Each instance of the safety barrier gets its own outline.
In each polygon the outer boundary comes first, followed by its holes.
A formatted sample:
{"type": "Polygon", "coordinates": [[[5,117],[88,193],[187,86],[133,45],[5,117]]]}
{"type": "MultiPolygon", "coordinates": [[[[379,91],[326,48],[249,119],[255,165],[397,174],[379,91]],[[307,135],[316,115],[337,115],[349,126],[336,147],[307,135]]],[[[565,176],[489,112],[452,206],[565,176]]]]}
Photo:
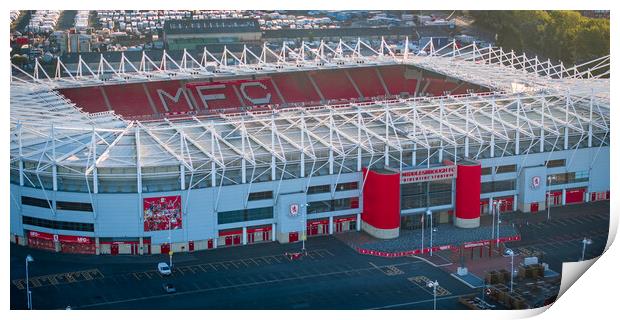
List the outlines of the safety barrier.
{"type": "MultiPolygon", "coordinates": [[[[498,241],[498,239],[489,239],[485,240],[481,240],[469,242],[464,243],[460,245],[445,245],[428,248],[411,250],[406,251],[392,252],[387,252],[376,250],[360,248],[356,248],[356,251],[360,254],[369,255],[388,258],[394,258],[428,253],[446,250],[451,250],[455,251],[461,248],[469,248],[486,245],[490,244],[491,242],[498,241]]],[[[499,243],[517,241],[521,240],[520,235],[499,238],[499,243]]]]}

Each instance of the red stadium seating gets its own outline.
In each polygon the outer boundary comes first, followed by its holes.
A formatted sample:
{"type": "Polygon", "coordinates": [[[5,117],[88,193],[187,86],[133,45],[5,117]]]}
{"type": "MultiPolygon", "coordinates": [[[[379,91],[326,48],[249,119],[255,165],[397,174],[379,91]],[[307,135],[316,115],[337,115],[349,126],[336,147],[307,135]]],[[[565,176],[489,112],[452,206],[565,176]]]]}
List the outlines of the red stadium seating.
{"type": "Polygon", "coordinates": [[[314,80],[325,99],[329,100],[334,99],[356,99],[360,97],[353,85],[343,70],[325,70],[323,71],[312,72],[308,73],[314,80]]]}
{"type": "Polygon", "coordinates": [[[154,113],[144,90],[143,84],[139,83],[137,84],[129,84],[105,86],[103,87],[110,103],[116,113],[125,116],[135,116],[154,113]]]}
{"type": "MultiPolygon", "coordinates": [[[[147,83],[146,86],[149,94],[159,113],[165,113],[163,112],[172,113],[187,112],[192,110],[190,98],[190,94],[188,94],[188,90],[185,90],[185,86],[182,81],[175,80],[173,81],[162,81],[147,83]]],[[[151,109],[143,111],[147,112],[151,109]]]]}
{"type": "Polygon", "coordinates": [[[405,92],[411,95],[415,93],[417,83],[417,79],[406,79],[405,74],[405,66],[387,66],[379,69],[382,77],[390,93],[394,95],[398,95],[405,92]]]}
{"type": "Polygon", "coordinates": [[[364,97],[370,97],[383,96],[390,93],[386,93],[377,74],[376,68],[367,68],[360,68],[350,69],[349,73],[361,92],[364,97]]]}
{"type": "Polygon", "coordinates": [[[87,112],[94,113],[98,112],[109,111],[103,96],[99,87],[83,87],[79,88],[75,88],[61,89],[58,91],[74,103],[80,108],[87,112]]]}
{"type": "MultiPolygon", "coordinates": [[[[106,85],[99,87],[88,87],[61,89],[58,91],[85,111],[93,113],[109,110],[105,97],[107,97],[111,109],[126,118],[156,119],[162,117],[182,116],[191,111],[199,113],[223,111],[238,112],[242,106],[266,109],[285,103],[302,103],[306,106],[316,105],[321,102],[321,97],[311,82],[312,79],[325,99],[333,101],[361,98],[355,86],[365,98],[382,97],[387,95],[380,79],[383,79],[389,95],[398,95],[404,92],[412,95],[416,92],[417,78],[422,76],[423,72],[401,65],[393,66],[366,67],[353,68],[345,70],[322,70],[310,72],[292,72],[272,74],[255,80],[245,79],[232,79],[215,82],[207,82],[198,80],[186,81],[174,80],[139,83],[106,85]],[[279,90],[284,101],[278,95],[279,90]],[[202,100],[206,100],[207,108],[202,100]]],[[[478,92],[485,90],[469,83],[460,84],[424,74],[419,86],[418,93],[439,96],[448,91],[452,94],[465,94],[469,89],[474,89],[478,92]]]]}
{"type": "Polygon", "coordinates": [[[286,103],[305,102],[320,101],[321,99],[312,85],[306,73],[300,72],[293,73],[290,73],[274,75],[272,78],[282,94],[286,103]]]}

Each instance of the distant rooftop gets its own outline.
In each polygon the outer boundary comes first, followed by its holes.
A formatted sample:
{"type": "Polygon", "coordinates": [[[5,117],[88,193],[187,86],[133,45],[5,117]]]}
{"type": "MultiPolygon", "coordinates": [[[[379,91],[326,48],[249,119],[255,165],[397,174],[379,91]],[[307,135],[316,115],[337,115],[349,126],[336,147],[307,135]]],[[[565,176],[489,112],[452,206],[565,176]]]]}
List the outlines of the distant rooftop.
{"type": "Polygon", "coordinates": [[[164,32],[169,35],[174,34],[203,33],[227,33],[250,32],[261,32],[259,24],[256,19],[207,19],[205,20],[173,20],[165,21],[164,28],[164,32]]]}

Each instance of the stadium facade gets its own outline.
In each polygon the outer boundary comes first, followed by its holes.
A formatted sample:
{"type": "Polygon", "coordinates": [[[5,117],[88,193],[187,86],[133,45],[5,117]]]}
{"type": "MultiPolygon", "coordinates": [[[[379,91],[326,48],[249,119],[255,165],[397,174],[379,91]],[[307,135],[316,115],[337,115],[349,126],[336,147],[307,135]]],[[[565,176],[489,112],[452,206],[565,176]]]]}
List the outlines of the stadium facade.
{"type": "Polygon", "coordinates": [[[326,45],[273,49],[266,44],[261,52],[244,51],[238,56],[227,50],[217,55],[205,50],[201,58],[184,53],[151,57],[145,52],[139,61],[117,60],[82,61],[69,66],[58,59],[54,73],[37,63],[30,74],[13,65],[11,88],[11,188],[10,225],[12,242],[53,251],[98,254],[149,254],[199,250],[271,241],[296,242],[307,236],[362,230],[377,238],[396,238],[402,226],[414,226],[429,209],[438,223],[452,223],[461,228],[478,228],[481,215],[489,214],[493,207],[501,212],[518,210],[542,214],[550,206],[609,199],[609,56],[570,68],[496,48],[479,48],[474,44],[460,48],[454,43],[435,49],[432,41],[419,52],[394,53],[385,42],[375,49],[361,41],[350,45],[342,41],[331,47],[326,45]]]}

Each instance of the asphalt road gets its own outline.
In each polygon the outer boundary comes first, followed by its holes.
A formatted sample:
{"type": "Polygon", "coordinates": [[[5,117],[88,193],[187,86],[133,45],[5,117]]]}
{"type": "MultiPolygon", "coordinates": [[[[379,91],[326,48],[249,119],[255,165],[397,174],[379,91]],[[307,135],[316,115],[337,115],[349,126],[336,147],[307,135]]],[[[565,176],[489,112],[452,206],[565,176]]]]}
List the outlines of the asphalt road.
{"type": "Polygon", "coordinates": [[[160,276],[155,270],[157,262],[166,257],[135,257],[75,256],[75,263],[70,259],[58,260],[59,255],[12,245],[11,282],[11,309],[25,309],[23,257],[30,252],[36,260],[31,266],[31,278],[37,282],[32,288],[34,309],[60,309],[70,306],[74,309],[371,309],[375,308],[432,309],[433,299],[432,291],[423,285],[427,279],[438,280],[443,291],[438,298],[438,307],[449,309],[463,308],[457,301],[458,295],[476,292],[444,272],[416,258],[389,259],[359,255],[334,237],[311,238],[307,243],[309,255],[300,260],[288,260],[283,253],[299,250],[300,244],[282,245],[271,243],[196,253],[192,255],[179,255],[172,275],[168,277],[160,276]],[[163,283],[173,283],[177,289],[177,294],[165,294],[162,288],[163,283]]]}
{"type": "MultiPolygon", "coordinates": [[[[34,309],[63,309],[70,305],[73,309],[431,309],[433,305],[432,290],[423,285],[429,280],[437,280],[441,286],[437,301],[437,309],[464,309],[458,301],[458,296],[478,292],[457,280],[441,269],[416,258],[382,258],[357,254],[349,247],[333,237],[309,238],[306,244],[309,255],[300,260],[288,260],[284,253],[300,251],[301,244],[268,243],[198,252],[191,254],[174,254],[174,273],[167,277],[159,275],[156,270],[157,262],[169,260],[165,255],[143,256],[100,256],[57,254],[11,245],[11,309],[26,309],[24,257],[30,253],[36,261],[29,266],[34,309]],[[166,294],[161,286],[170,282],[178,289],[176,294],[166,294]]],[[[560,272],[562,262],[579,260],[581,256],[581,238],[588,237],[594,241],[586,249],[586,259],[600,255],[605,247],[609,225],[609,202],[555,208],[549,221],[544,214],[512,214],[501,219],[507,223],[514,223],[523,239],[508,245],[522,254],[538,250],[543,252],[543,262],[547,262],[553,270],[560,272]]]]}

